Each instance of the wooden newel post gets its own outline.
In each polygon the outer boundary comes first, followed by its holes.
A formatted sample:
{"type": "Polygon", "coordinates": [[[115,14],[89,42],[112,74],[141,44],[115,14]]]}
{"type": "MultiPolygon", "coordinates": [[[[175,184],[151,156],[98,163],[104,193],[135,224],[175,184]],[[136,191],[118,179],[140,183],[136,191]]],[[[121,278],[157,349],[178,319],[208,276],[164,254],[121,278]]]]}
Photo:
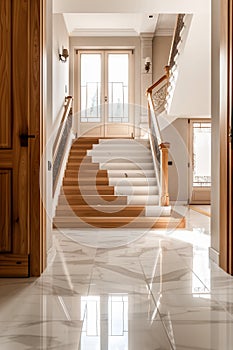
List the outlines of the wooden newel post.
{"type": "Polygon", "coordinates": [[[160,168],[161,166],[160,172],[161,190],[160,205],[163,206],[169,206],[169,202],[168,183],[168,151],[170,147],[170,143],[166,142],[159,144],[160,152],[160,168]]]}

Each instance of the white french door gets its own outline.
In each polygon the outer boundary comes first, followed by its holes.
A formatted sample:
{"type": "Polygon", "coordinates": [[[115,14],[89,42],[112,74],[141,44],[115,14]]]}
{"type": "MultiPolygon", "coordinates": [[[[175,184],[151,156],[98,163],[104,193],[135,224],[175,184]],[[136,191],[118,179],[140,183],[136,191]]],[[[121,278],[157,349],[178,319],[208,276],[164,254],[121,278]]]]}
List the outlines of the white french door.
{"type": "Polygon", "coordinates": [[[78,50],[76,55],[75,94],[76,108],[75,112],[78,117],[77,124],[77,128],[78,136],[116,137],[130,137],[134,132],[134,123],[132,105],[131,73],[132,69],[131,62],[131,51],[127,50],[120,51],[94,50],[78,50]]]}
{"type": "Polygon", "coordinates": [[[190,196],[189,200],[190,204],[210,204],[211,186],[211,124],[210,120],[190,120],[190,151],[192,158],[190,169],[190,196]]]}

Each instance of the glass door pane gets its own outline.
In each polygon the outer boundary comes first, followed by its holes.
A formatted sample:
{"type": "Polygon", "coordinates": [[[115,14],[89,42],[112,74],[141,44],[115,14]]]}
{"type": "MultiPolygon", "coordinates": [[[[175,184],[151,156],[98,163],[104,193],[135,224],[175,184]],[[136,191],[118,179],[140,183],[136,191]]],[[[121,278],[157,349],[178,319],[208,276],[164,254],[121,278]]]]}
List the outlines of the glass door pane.
{"type": "Polygon", "coordinates": [[[108,88],[108,116],[107,121],[111,123],[129,123],[129,110],[128,106],[129,100],[129,55],[122,53],[108,53],[108,80],[107,84],[108,88]]]}
{"type": "Polygon", "coordinates": [[[101,122],[101,93],[102,89],[101,84],[101,54],[87,53],[81,53],[81,97],[80,95],[81,102],[81,122],[94,123],[101,122]]]}
{"type": "Polygon", "coordinates": [[[194,122],[193,125],[193,187],[206,187],[211,186],[211,123],[205,122],[194,122]]]}

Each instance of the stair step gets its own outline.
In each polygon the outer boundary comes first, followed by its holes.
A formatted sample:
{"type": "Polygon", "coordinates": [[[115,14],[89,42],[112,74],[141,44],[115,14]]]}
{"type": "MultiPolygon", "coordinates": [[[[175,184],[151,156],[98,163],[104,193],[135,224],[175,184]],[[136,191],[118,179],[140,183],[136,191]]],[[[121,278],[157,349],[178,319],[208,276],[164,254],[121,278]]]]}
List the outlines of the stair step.
{"type": "Polygon", "coordinates": [[[126,195],[130,196],[141,195],[157,195],[158,193],[158,187],[156,186],[122,186],[119,185],[115,186],[115,194],[118,195],[126,195]]]}
{"type": "Polygon", "coordinates": [[[73,144],[88,144],[99,143],[99,138],[94,138],[84,137],[80,137],[74,141],[73,144]]]}
{"type": "Polygon", "coordinates": [[[100,164],[99,163],[100,169],[115,170],[120,170],[124,169],[124,173],[125,172],[128,170],[134,170],[132,169],[141,170],[139,169],[146,170],[153,170],[153,163],[130,163],[132,162],[124,163],[114,163],[108,162],[110,163],[100,164]]]}
{"type": "Polygon", "coordinates": [[[155,186],[157,185],[157,181],[156,181],[155,177],[150,177],[152,178],[146,177],[118,177],[112,178],[114,177],[109,177],[109,185],[114,186],[155,186]]]}
{"type": "Polygon", "coordinates": [[[109,155],[111,156],[102,156],[104,157],[98,156],[99,157],[93,156],[92,158],[92,162],[97,163],[103,164],[104,163],[140,163],[152,163],[153,161],[152,156],[147,156],[145,155],[140,157],[136,155],[134,156],[127,156],[127,155],[124,157],[116,155],[117,156],[113,156],[109,155]]]}
{"type": "Polygon", "coordinates": [[[84,157],[89,154],[86,153],[90,150],[75,149],[71,149],[70,152],[70,156],[80,156],[84,157]]]}
{"type": "Polygon", "coordinates": [[[89,163],[85,164],[84,162],[82,163],[78,163],[71,161],[73,162],[68,162],[66,170],[80,171],[79,170],[79,169],[84,170],[96,170],[96,172],[99,168],[99,164],[97,163],[89,163]],[[81,169],[80,167],[81,164],[81,169]]]}
{"type": "Polygon", "coordinates": [[[137,178],[142,178],[151,177],[155,177],[155,171],[153,170],[143,170],[137,169],[125,170],[119,169],[121,170],[106,170],[108,174],[109,178],[132,178],[130,177],[137,178]]]}
{"type": "Polygon", "coordinates": [[[65,185],[64,187],[64,184],[61,190],[61,193],[64,193],[65,195],[72,194],[77,194],[86,195],[90,194],[94,195],[94,194],[98,196],[99,194],[106,195],[114,195],[114,187],[112,186],[99,185],[95,186],[84,186],[86,185],[80,186],[74,186],[70,185],[70,186],[65,185]]]}
{"type": "Polygon", "coordinates": [[[78,186],[78,185],[82,186],[87,185],[85,186],[103,185],[109,185],[109,182],[108,177],[104,177],[96,178],[94,177],[90,178],[86,178],[88,177],[82,178],[79,176],[74,177],[65,177],[63,181],[63,186],[78,186]]]}
{"type": "Polygon", "coordinates": [[[148,150],[147,149],[143,150],[139,149],[141,150],[129,149],[131,150],[125,149],[120,150],[118,149],[110,149],[112,150],[107,149],[103,149],[95,148],[97,149],[92,149],[87,151],[87,155],[89,156],[96,157],[112,157],[110,156],[117,157],[115,156],[122,157],[120,156],[125,157],[125,156],[130,157],[136,157],[134,156],[142,157],[146,156],[151,157],[151,152],[148,150]]]}
{"type": "Polygon", "coordinates": [[[109,202],[109,205],[127,205],[127,198],[128,197],[124,196],[106,195],[99,196],[93,195],[86,195],[84,196],[76,194],[67,195],[61,194],[59,197],[58,204],[61,205],[67,205],[65,204],[74,205],[83,205],[87,204],[92,205],[108,205],[109,202]]]}
{"type": "Polygon", "coordinates": [[[74,170],[66,170],[65,173],[65,177],[69,177],[84,178],[91,178],[95,177],[97,178],[104,177],[108,177],[108,175],[107,170],[98,170],[92,169],[94,170],[84,169],[86,170],[82,169],[80,171],[78,169],[74,170]]]}
{"type": "Polygon", "coordinates": [[[145,151],[149,150],[149,145],[131,144],[126,144],[128,145],[122,144],[93,144],[92,150],[97,151],[102,151],[106,150],[111,151],[117,151],[115,150],[121,151],[128,150],[131,152],[141,151],[145,151]]]}
{"type": "Polygon", "coordinates": [[[158,217],[139,217],[141,216],[133,217],[116,217],[112,218],[104,217],[78,217],[74,215],[73,217],[55,217],[54,222],[54,227],[61,228],[82,228],[90,226],[96,227],[107,228],[115,228],[124,226],[136,228],[167,228],[165,227],[174,228],[183,228],[185,224],[184,218],[162,217],[156,218],[158,217]]]}
{"type": "Polygon", "coordinates": [[[56,217],[64,217],[77,215],[79,217],[84,217],[88,216],[93,217],[122,217],[137,216],[144,213],[145,207],[143,206],[139,206],[111,205],[99,205],[95,206],[83,205],[78,205],[80,206],[74,205],[70,206],[68,205],[64,206],[58,205],[56,212],[56,217]]]}
{"type": "Polygon", "coordinates": [[[152,195],[138,195],[128,196],[127,199],[127,203],[131,205],[159,205],[159,196],[158,194],[154,194],[152,195]]]}
{"type": "Polygon", "coordinates": [[[68,162],[70,161],[81,162],[91,163],[92,161],[92,157],[88,156],[86,156],[71,154],[73,155],[69,155],[68,162]]]}

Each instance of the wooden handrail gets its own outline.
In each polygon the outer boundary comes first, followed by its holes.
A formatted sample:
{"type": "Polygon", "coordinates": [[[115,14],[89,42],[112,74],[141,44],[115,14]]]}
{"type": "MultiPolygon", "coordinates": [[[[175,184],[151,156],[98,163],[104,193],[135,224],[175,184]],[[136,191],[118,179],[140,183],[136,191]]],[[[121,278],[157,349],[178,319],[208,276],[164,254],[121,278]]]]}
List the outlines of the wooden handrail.
{"type": "Polygon", "coordinates": [[[146,90],[146,93],[152,93],[153,90],[160,84],[165,80],[168,80],[169,78],[170,72],[170,68],[169,66],[165,66],[165,68],[164,68],[166,73],[158,80],[146,90]]]}
{"type": "Polygon", "coordinates": [[[56,158],[60,143],[65,125],[67,123],[65,123],[70,113],[72,105],[72,100],[73,100],[72,96],[67,96],[65,99],[65,106],[64,104],[65,109],[59,126],[58,131],[53,147],[53,163],[56,158]]]}

